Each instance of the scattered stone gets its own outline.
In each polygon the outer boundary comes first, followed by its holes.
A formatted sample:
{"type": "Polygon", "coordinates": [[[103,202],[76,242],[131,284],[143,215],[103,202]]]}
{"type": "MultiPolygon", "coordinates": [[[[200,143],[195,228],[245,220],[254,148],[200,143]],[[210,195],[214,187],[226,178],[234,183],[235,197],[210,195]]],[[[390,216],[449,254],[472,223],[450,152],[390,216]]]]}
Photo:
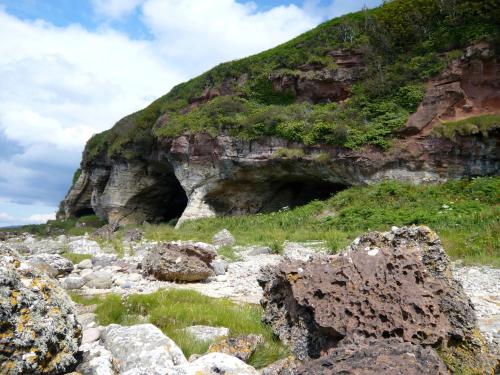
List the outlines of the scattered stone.
{"type": "Polygon", "coordinates": [[[80,289],[85,285],[87,281],[82,277],[72,276],[68,276],[70,277],[65,278],[62,284],[63,288],[67,290],[75,290],[80,289]]]}
{"type": "Polygon", "coordinates": [[[123,237],[123,240],[129,242],[137,242],[142,240],[143,236],[143,232],[137,229],[130,229],[132,230],[127,230],[123,237]]]}
{"type": "Polygon", "coordinates": [[[39,271],[47,274],[52,277],[64,276],[65,275],[70,274],[74,267],[71,261],[57,254],[44,254],[40,253],[35,255],[29,256],[26,260],[28,264],[35,268],[39,271]]]}
{"type": "Polygon", "coordinates": [[[249,256],[253,256],[264,255],[272,254],[272,250],[270,247],[262,246],[253,246],[247,251],[247,255],[249,256]]]}
{"type": "Polygon", "coordinates": [[[183,366],[185,373],[179,368],[179,374],[192,374],[215,375],[225,374],[228,375],[232,374],[236,375],[257,375],[258,373],[255,369],[237,358],[223,353],[209,353],[199,358],[185,366],[183,366]]]}
{"type": "Polygon", "coordinates": [[[212,261],[210,265],[214,272],[216,276],[225,275],[228,265],[224,260],[218,259],[213,261],[212,261]]]}
{"type": "Polygon", "coordinates": [[[140,370],[140,373],[155,375],[163,375],[171,372],[172,368],[175,366],[183,365],[188,363],[181,350],[173,341],[162,333],[158,328],[151,324],[144,324],[127,327],[112,324],[103,331],[101,339],[105,348],[111,352],[117,366],[117,370],[121,373],[125,373],[132,370],[140,370]]]}
{"type": "Polygon", "coordinates": [[[77,371],[85,375],[116,375],[113,364],[113,357],[111,352],[97,342],[93,342],[93,343],[81,345],[80,349],[83,353],[83,357],[82,361],[77,368],[77,371]]]}
{"type": "Polygon", "coordinates": [[[91,259],[85,259],[78,263],[78,268],[81,269],[91,269],[93,265],[93,264],[91,259]]]}
{"type": "Polygon", "coordinates": [[[114,238],[114,233],[118,230],[119,226],[117,223],[111,223],[105,225],[98,229],[94,232],[94,235],[105,239],[110,240],[114,238]]]}
{"type": "Polygon", "coordinates": [[[87,313],[79,314],[77,318],[80,323],[84,329],[85,328],[88,327],[91,323],[95,323],[96,319],[96,314],[91,312],[89,312],[87,313]]]}
{"type": "MultiPolygon", "coordinates": [[[[293,356],[289,356],[289,357],[279,360],[266,367],[261,370],[260,375],[296,375],[298,368],[301,364],[293,356]]],[[[352,375],[348,373],[344,375],[352,375]]],[[[371,375],[370,373],[365,375],[371,375]]]]}
{"type": "Polygon", "coordinates": [[[82,340],[82,344],[89,344],[98,340],[100,340],[99,339],[101,335],[101,331],[97,328],[89,328],[83,330],[82,340]]]}
{"type": "Polygon", "coordinates": [[[87,279],[86,286],[90,288],[101,289],[109,289],[112,287],[113,283],[113,278],[111,273],[104,271],[96,271],[89,275],[85,277],[86,281],[87,279]]]}
{"type": "Polygon", "coordinates": [[[299,367],[293,374],[300,375],[326,375],[349,374],[369,375],[373,374],[396,375],[449,375],[447,367],[432,348],[425,348],[394,338],[389,339],[371,339],[364,342],[359,342],[343,345],[338,348],[333,349],[326,355],[318,359],[310,361],[299,367]]]}
{"type": "Polygon", "coordinates": [[[430,346],[462,343],[469,344],[471,368],[483,366],[482,349],[474,340],[476,325],[476,319],[472,305],[459,283],[452,278],[448,260],[437,235],[428,228],[412,226],[381,233],[375,232],[367,234],[354,241],[345,253],[308,262],[286,261],[273,268],[268,268],[259,281],[264,290],[263,306],[265,310],[263,320],[271,325],[274,331],[285,343],[289,344],[298,358],[318,357],[345,339],[357,336],[379,338],[401,337],[405,341],[417,345],[430,346]]]}
{"type": "Polygon", "coordinates": [[[236,357],[245,362],[247,362],[250,357],[255,351],[258,347],[264,343],[263,337],[259,335],[249,334],[251,335],[243,335],[233,338],[225,338],[218,341],[214,343],[209,347],[208,352],[211,353],[215,352],[224,353],[236,357]]]}
{"type": "Polygon", "coordinates": [[[82,269],[80,272],[80,276],[86,279],[87,280],[90,274],[91,275],[94,271],[91,269],[82,269]]]}
{"type": "Polygon", "coordinates": [[[12,251],[2,248],[0,260],[0,374],[55,374],[69,372],[76,363],[75,355],[78,349],[81,338],[81,328],[76,319],[74,305],[64,291],[51,280],[28,269],[21,269],[18,255],[12,251]]]}
{"type": "Polygon", "coordinates": [[[285,242],[283,251],[283,255],[285,259],[292,260],[298,260],[306,262],[311,260],[315,257],[327,255],[324,251],[319,251],[307,246],[305,246],[299,243],[291,242],[285,242]]]}
{"type": "Polygon", "coordinates": [[[183,243],[181,244],[172,242],[164,244],[158,246],[145,257],[142,262],[142,268],[145,275],[151,275],[158,280],[182,282],[191,282],[202,281],[213,275],[213,272],[209,266],[210,262],[215,258],[216,254],[214,250],[210,251],[196,243],[183,243]]]}
{"type": "MultiPolygon", "coordinates": [[[[22,251],[23,253],[36,254],[62,254],[65,250],[66,243],[65,239],[37,239],[32,236],[28,236],[22,243],[26,250],[22,251]]],[[[23,246],[19,248],[20,251],[23,246]]]]}
{"type": "Polygon", "coordinates": [[[234,237],[227,229],[223,229],[214,235],[212,240],[214,245],[218,247],[231,246],[235,245],[236,241],[234,237]]]}
{"type": "Polygon", "coordinates": [[[117,256],[114,254],[97,254],[92,257],[92,263],[93,267],[107,267],[112,266],[113,262],[117,261],[117,256]]]}
{"type": "Polygon", "coordinates": [[[70,240],[68,247],[70,252],[77,254],[86,254],[93,255],[98,254],[102,251],[99,245],[96,241],[90,240],[86,238],[76,237],[78,238],[70,240]]]}
{"type": "Polygon", "coordinates": [[[229,335],[229,329],[225,327],[215,327],[199,325],[194,325],[196,326],[191,326],[184,329],[185,332],[192,336],[197,340],[202,341],[213,341],[222,337],[225,337],[229,335]]]}

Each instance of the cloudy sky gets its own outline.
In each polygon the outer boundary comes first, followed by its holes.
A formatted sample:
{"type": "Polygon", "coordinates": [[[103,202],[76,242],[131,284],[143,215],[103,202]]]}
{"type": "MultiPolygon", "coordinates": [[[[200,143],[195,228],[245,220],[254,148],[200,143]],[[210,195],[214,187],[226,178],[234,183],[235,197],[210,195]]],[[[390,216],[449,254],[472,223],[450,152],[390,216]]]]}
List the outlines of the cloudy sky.
{"type": "Polygon", "coordinates": [[[295,36],[332,17],[379,4],[382,0],[258,0],[251,2],[243,0],[0,0],[0,226],[43,222],[52,217],[70,185],[72,174],[78,166],[85,142],[93,134],[109,128],[122,117],[143,107],[169,90],[172,86],[196,75],[221,62],[246,56],[270,48],[295,36]]]}

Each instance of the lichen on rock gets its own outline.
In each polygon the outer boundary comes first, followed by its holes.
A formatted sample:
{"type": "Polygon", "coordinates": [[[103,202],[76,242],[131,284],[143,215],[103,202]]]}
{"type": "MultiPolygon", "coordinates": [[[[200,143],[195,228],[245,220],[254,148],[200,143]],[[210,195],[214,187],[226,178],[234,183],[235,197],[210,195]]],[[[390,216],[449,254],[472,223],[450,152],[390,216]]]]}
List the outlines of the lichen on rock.
{"type": "Polygon", "coordinates": [[[17,253],[5,247],[0,247],[0,270],[0,373],[12,375],[23,374],[45,374],[54,375],[69,372],[77,365],[76,355],[81,339],[81,328],[76,319],[73,303],[58,285],[56,281],[36,273],[22,263],[17,253]]]}

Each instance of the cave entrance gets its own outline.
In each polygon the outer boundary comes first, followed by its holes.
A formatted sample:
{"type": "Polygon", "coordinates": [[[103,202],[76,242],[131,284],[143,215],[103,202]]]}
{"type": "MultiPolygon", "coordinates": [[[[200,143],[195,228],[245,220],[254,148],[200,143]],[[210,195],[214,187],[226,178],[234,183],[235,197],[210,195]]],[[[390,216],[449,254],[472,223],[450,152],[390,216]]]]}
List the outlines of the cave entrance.
{"type": "Polygon", "coordinates": [[[286,207],[292,208],[304,205],[316,200],[325,200],[350,186],[346,185],[322,180],[312,180],[306,179],[304,180],[294,180],[276,181],[270,184],[272,193],[267,200],[263,202],[260,212],[272,212],[280,210],[286,207]]]}
{"type": "Polygon", "coordinates": [[[180,218],[182,214],[187,206],[188,200],[187,196],[179,181],[173,173],[161,173],[149,171],[150,176],[154,176],[155,183],[150,186],[145,188],[138,194],[129,201],[128,206],[138,220],[136,221],[147,221],[153,223],[169,222],[176,219],[180,218]]]}
{"type": "Polygon", "coordinates": [[[76,218],[80,218],[81,217],[95,215],[95,211],[90,207],[84,207],[77,210],[74,215],[76,218]]]}
{"type": "Polygon", "coordinates": [[[213,191],[206,198],[208,203],[220,216],[229,215],[239,215],[274,212],[287,208],[292,208],[304,205],[315,200],[324,200],[350,186],[340,183],[335,183],[325,180],[317,179],[306,176],[299,178],[295,176],[291,177],[287,177],[283,178],[276,178],[264,181],[258,180],[252,180],[226,181],[213,191]]]}

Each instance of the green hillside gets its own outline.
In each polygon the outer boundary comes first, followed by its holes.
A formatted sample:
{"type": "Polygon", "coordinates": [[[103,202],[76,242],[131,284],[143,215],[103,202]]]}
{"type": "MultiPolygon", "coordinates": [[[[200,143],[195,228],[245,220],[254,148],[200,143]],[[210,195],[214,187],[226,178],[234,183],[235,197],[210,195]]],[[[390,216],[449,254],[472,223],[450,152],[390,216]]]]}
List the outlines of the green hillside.
{"type": "Polygon", "coordinates": [[[500,39],[500,6],[497,0],[392,0],[377,8],[350,14],[326,22],[312,30],[280,46],[250,57],[222,64],[195,78],[179,85],[144,109],[121,120],[111,129],[95,136],[89,140],[84,153],[84,165],[101,153],[128,158],[132,158],[148,152],[157,137],[167,137],[204,132],[215,134],[223,133],[247,139],[253,139],[263,136],[274,135],[308,144],[327,143],[354,149],[368,144],[384,148],[390,147],[391,140],[420,102],[424,94],[423,83],[443,70],[450,60],[460,57],[465,46],[483,40],[497,43],[500,39]],[[352,51],[361,55],[364,73],[352,88],[350,100],[336,103],[318,103],[298,102],[293,92],[275,92],[269,76],[300,74],[306,68],[334,71],[337,67],[330,53],[336,50],[352,51]],[[223,86],[225,94],[195,106],[189,105],[208,88],[219,88],[223,86]],[[163,121],[156,122],[164,114],[163,121]]]}

